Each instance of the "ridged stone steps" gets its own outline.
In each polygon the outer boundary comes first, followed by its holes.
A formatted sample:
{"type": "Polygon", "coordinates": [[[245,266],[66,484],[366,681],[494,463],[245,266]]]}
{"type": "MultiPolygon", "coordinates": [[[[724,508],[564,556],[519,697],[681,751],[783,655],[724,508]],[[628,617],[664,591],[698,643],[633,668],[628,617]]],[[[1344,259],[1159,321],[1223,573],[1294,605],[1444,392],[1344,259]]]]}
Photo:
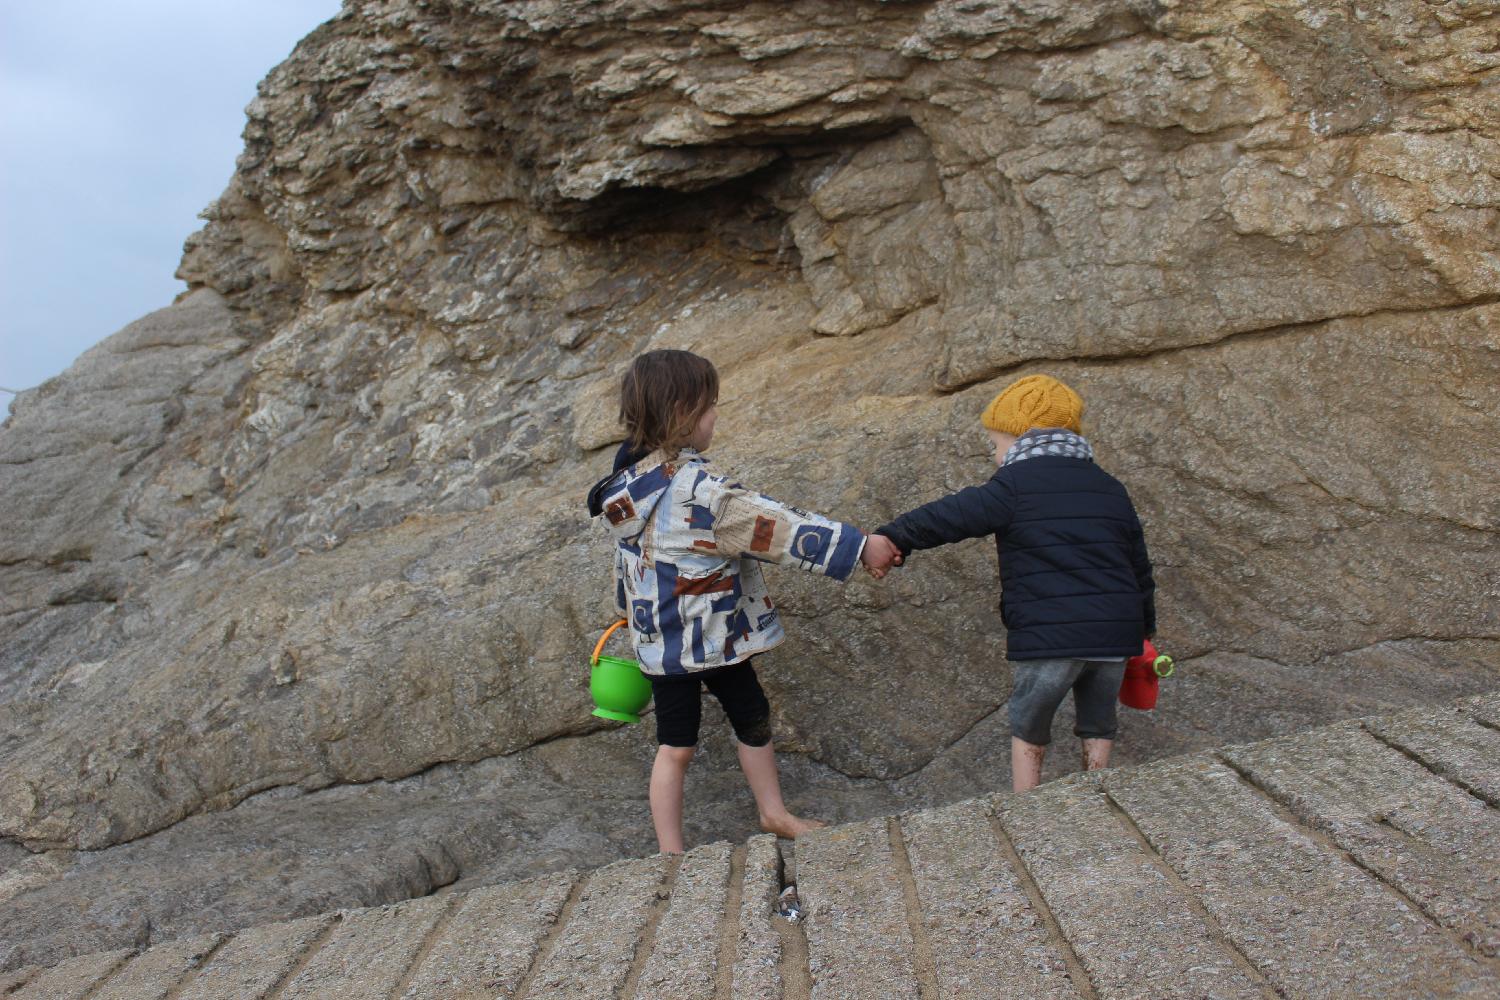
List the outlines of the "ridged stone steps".
{"type": "Polygon", "coordinates": [[[678,858],[652,857],[527,881],[166,943],[136,955],[125,951],[81,957],[57,967],[0,973],[0,996],[26,1000],[187,1000],[353,998],[628,997],[710,1000],[1014,997],[1059,998],[1500,997],[1500,692],[1441,708],[1344,723],[1287,737],[1132,769],[1073,776],[1022,796],[1004,795],[823,830],[798,840],[796,871],[805,920],[794,924],[774,914],[786,867],[774,838],[707,845],[678,858]]]}

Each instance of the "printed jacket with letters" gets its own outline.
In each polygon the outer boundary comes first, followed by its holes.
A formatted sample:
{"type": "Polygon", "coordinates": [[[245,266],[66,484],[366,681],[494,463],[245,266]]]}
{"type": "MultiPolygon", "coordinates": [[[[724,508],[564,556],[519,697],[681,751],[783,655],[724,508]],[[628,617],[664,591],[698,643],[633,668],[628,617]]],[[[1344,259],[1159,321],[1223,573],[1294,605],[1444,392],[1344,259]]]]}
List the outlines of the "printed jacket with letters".
{"type": "Polygon", "coordinates": [[[786,637],[760,570],[759,562],[789,565],[845,582],[858,566],[866,536],[853,526],[787,506],[710,472],[705,456],[685,448],[673,459],[656,452],[600,481],[589,494],[590,514],[606,518],[615,541],[616,606],[632,627],[640,669],[647,675],[663,676],[703,671],[739,662],[778,645],[786,637]]]}

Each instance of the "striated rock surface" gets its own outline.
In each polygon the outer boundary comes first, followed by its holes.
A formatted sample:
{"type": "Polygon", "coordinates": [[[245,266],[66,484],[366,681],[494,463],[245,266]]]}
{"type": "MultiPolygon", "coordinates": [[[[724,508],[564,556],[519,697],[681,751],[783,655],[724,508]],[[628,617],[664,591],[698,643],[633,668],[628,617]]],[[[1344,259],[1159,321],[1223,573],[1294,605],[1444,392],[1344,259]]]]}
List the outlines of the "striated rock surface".
{"type": "MultiPolygon", "coordinates": [[[[131,890],[290,830],[207,930],[404,897],[477,872],[518,876],[640,851],[649,731],[606,732],[588,713],[584,657],[609,615],[605,538],[587,525],[580,496],[608,464],[618,373],[642,349],[685,346],[712,357],[724,377],[716,461],[772,495],[869,526],[989,473],[976,413],[1010,377],[1046,369],[1079,387],[1099,459],[1133,491],[1158,565],[1162,639],[1186,665],[1155,715],[1127,717],[1121,752],[1136,760],[1496,687],[1500,658],[1500,3],[1403,0],[1093,0],[777,3],[351,0],[261,84],[233,178],[187,246],[180,272],[193,291],[92,349],[67,374],[16,400],[0,449],[0,897],[16,910],[4,944],[54,955],[137,945],[210,905],[199,889],[145,894],[161,912],[132,926],[131,890]],[[340,815],[351,797],[379,799],[381,835],[365,842],[340,815]],[[315,834],[327,851],[301,889],[266,892],[284,866],[309,864],[315,834]],[[88,916],[59,938],[61,899],[85,897],[88,916]],[[490,829],[466,797],[507,804],[490,829]],[[551,820],[574,831],[535,853],[551,820]]],[[[978,541],[919,556],[883,585],[774,576],[792,638],[763,667],[793,793],[847,821],[979,793],[1006,765],[1002,705],[1009,685],[990,549],[978,541]]],[[[749,832],[726,746],[688,793],[715,836],[749,832]]]]}
{"type": "Polygon", "coordinates": [[[1500,736],[1485,721],[1500,705],[1491,695],[1123,769],[1079,775],[1018,796],[1007,793],[815,831],[797,839],[796,864],[770,835],[700,846],[678,858],[648,857],[382,907],[343,910],[226,935],[209,935],[18,968],[0,977],[0,991],[22,1000],[65,996],[135,1000],[329,996],[362,1000],[485,997],[865,998],[995,996],[998,982],[1026,997],[1075,998],[1493,997],[1500,914],[1500,822],[1488,791],[1500,776],[1500,736]],[[793,880],[805,920],[789,923],[776,913],[780,891],[793,880]]]}

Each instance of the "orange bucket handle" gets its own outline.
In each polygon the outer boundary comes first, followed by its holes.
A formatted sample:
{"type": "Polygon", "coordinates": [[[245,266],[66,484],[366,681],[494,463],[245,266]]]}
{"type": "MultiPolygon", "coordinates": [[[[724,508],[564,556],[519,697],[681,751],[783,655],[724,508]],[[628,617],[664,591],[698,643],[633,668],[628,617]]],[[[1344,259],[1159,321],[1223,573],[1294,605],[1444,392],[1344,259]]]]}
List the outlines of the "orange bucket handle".
{"type": "Polygon", "coordinates": [[[602,651],[610,636],[618,629],[627,624],[627,620],[622,618],[609,627],[604,633],[594,648],[590,661],[590,666],[596,666],[602,651]]]}

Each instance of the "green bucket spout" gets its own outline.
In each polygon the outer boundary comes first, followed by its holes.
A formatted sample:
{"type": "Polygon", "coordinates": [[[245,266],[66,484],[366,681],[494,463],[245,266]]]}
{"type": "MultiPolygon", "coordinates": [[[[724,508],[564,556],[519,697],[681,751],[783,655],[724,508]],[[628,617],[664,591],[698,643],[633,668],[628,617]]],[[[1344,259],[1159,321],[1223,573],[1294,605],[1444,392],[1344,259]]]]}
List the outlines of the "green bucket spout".
{"type": "Polygon", "coordinates": [[[640,722],[639,713],[651,699],[651,686],[649,681],[640,671],[637,661],[600,654],[611,633],[628,623],[622,619],[605,631],[595,648],[591,657],[590,693],[597,708],[591,713],[595,716],[625,723],[640,722]]]}

